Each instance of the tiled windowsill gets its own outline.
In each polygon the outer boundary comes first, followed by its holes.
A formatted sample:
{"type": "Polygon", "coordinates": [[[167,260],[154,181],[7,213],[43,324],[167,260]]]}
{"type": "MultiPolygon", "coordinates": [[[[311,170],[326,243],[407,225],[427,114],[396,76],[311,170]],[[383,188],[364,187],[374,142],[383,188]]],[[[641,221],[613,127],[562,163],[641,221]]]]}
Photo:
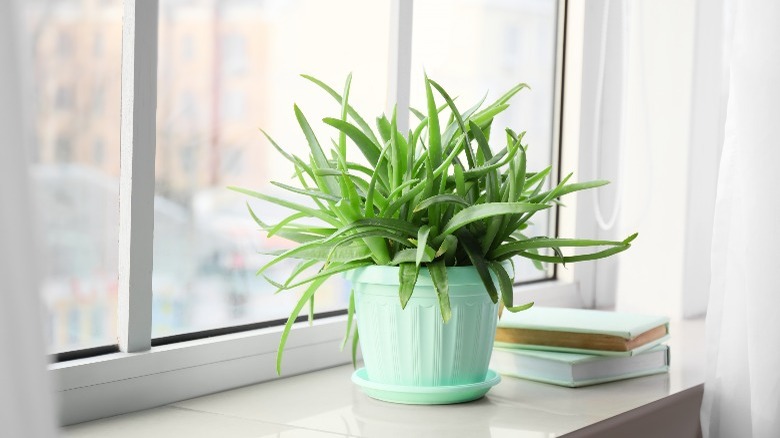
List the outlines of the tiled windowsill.
{"type": "Polygon", "coordinates": [[[694,436],[704,371],[704,320],[691,320],[671,323],[671,369],[669,374],[657,375],[583,388],[571,389],[506,377],[482,399],[471,403],[445,406],[408,406],[385,403],[370,399],[350,382],[352,366],[344,366],[228,391],[149,410],[71,426],[63,429],[66,437],[229,437],[403,437],[548,437],[569,434],[573,436],[624,436],[629,430],[634,437],[640,432],[653,436],[694,436]]]}

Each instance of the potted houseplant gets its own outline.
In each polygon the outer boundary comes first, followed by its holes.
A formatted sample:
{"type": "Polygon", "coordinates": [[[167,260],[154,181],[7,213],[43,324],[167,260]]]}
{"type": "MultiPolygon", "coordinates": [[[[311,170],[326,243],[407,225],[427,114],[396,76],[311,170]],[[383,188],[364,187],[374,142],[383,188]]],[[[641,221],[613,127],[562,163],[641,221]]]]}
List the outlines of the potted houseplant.
{"type": "Polygon", "coordinates": [[[510,99],[527,85],[519,83],[491,104],[483,106],[484,100],[462,112],[442,86],[425,77],[426,112],[410,109],[420,121],[408,133],[398,131],[396,115],[377,117],[375,131],[349,103],[351,76],[347,78],[342,95],[314,77],[303,76],[332,96],[340,105],[340,115],[321,120],[334,129],[335,138],[327,154],[298,106],[293,110],[311,152],[305,159],[288,153],[263,131],[270,142],[289,162],[298,184],[273,183],[279,187],[309,200],[299,203],[242,188],[231,189],[292,210],[291,215],[277,224],[267,224],[249,207],[250,215],[264,231],[296,242],[294,248],[279,252],[259,272],[288,259],[301,259],[300,264],[281,282],[268,279],[281,290],[306,287],[283,329],[277,357],[277,372],[281,371],[282,352],[292,325],[308,302],[313,306],[316,291],[331,275],[344,274],[353,282],[345,341],[353,335],[353,359],[358,341],[357,324],[365,366],[352,377],[371,397],[409,403],[446,403],[466,401],[482,396],[499,378],[487,369],[500,306],[514,313],[529,308],[533,303],[516,305],[513,300],[513,269],[510,258],[520,256],[537,262],[562,263],[600,259],[628,249],[636,234],[622,241],[567,239],[523,234],[534,213],[553,207],[564,194],[605,185],[605,181],[570,183],[571,173],[553,188],[545,189],[551,167],[534,173],[526,168],[527,146],[523,144],[523,133],[494,126],[494,117],[508,107],[510,99]],[[587,247],[594,249],[586,254],[564,255],[562,248],[587,247]],[[348,155],[348,143],[356,145],[362,156],[358,160],[348,155]],[[490,148],[489,141],[502,144],[500,148],[490,148]]]}

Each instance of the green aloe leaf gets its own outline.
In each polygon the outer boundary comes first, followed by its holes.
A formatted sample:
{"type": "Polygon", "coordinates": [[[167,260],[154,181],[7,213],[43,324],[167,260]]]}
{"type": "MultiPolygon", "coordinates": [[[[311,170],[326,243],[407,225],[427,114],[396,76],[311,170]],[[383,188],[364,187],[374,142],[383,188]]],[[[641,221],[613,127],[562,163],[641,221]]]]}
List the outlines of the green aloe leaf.
{"type": "Polygon", "coordinates": [[[500,104],[505,104],[515,95],[520,91],[524,89],[531,89],[526,83],[519,83],[513,87],[500,97],[496,102],[500,104]]]}
{"type": "MultiPolygon", "coordinates": [[[[342,108],[341,115],[341,119],[343,122],[347,122],[347,116],[349,108],[349,104],[348,104],[352,78],[351,72],[347,77],[344,88],[343,98],[341,104],[342,108]]],[[[344,132],[340,132],[339,136],[338,149],[340,160],[346,168],[346,135],[344,132]]]]}
{"type": "MultiPolygon", "coordinates": [[[[523,192],[525,187],[527,167],[527,161],[526,152],[524,148],[520,145],[515,170],[516,168],[515,180],[513,186],[513,190],[510,194],[510,201],[513,202],[519,199],[523,192]]],[[[518,140],[519,145],[520,140],[518,140]]]]}
{"type": "Polygon", "coordinates": [[[399,233],[407,236],[411,238],[416,238],[417,234],[418,228],[406,221],[390,218],[366,218],[359,219],[335,231],[324,243],[329,243],[337,238],[350,232],[362,229],[382,229],[399,233]]]}
{"type": "Polygon", "coordinates": [[[291,241],[300,244],[312,242],[317,240],[321,240],[323,236],[306,232],[293,230],[281,230],[277,232],[276,231],[275,235],[291,241]]]}
{"type": "Polygon", "coordinates": [[[616,241],[587,239],[553,238],[543,237],[536,237],[517,241],[505,243],[488,254],[491,259],[496,260],[501,260],[514,253],[530,249],[554,248],[577,247],[616,246],[623,246],[629,244],[625,241],[616,241]]]}
{"type": "Polygon", "coordinates": [[[352,161],[347,161],[347,168],[350,170],[355,170],[360,172],[367,176],[370,179],[374,172],[372,169],[364,165],[358,163],[350,162],[352,161]]]}
{"type": "Polygon", "coordinates": [[[445,254],[453,253],[457,248],[458,241],[456,236],[452,235],[445,236],[445,238],[434,256],[437,258],[445,254]]]}
{"type": "Polygon", "coordinates": [[[331,266],[322,270],[318,273],[304,280],[289,285],[288,288],[294,288],[313,282],[315,282],[322,278],[327,278],[335,274],[349,271],[358,268],[375,264],[370,261],[360,260],[356,261],[343,263],[331,265],[331,266]]]}
{"type": "Polygon", "coordinates": [[[498,294],[496,290],[495,285],[490,274],[488,263],[481,251],[479,244],[470,233],[462,229],[457,235],[471,263],[477,271],[493,303],[498,303],[498,294]]]}
{"type": "Polygon", "coordinates": [[[277,375],[281,375],[281,367],[284,349],[289,335],[293,325],[296,321],[299,314],[304,306],[314,294],[319,287],[325,282],[327,278],[321,278],[314,281],[305,291],[290,314],[285,325],[281,335],[279,347],[277,352],[276,363],[276,369],[277,375]]]}
{"type": "Polygon", "coordinates": [[[379,145],[375,143],[359,129],[350,123],[334,118],[324,118],[323,122],[335,128],[349,136],[358,147],[372,166],[377,166],[381,149],[379,145]]]}
{"type": "MultiPolygon", "coordinates": [[[[332,245],[336,244],[341,240],[351,231],[360,232],[375,230],[385,231],[389,227],[384,227],[378,223],[378,219],[359,219],[336,231],[327,238],[323,243],[327,245],[332,245]]],[[[391,260],[386,242],[382,238],[369,236],[362,239],[370,251],[372,257],[376,263],[381,265],[386,264],[391,260]]],[[[393,231],[391,228],[389,231],[393,231]]]]}
{"type": "Polygon", "coordinates": [[[426,184],[417,184],[408,191],[404,193],[396,200],[391,202],[383,213],[382,216],[386,218],[390,218],[396,214],[400,210],[402,206],[412,201],[415,197],[424,192],[426,188],[426,184]]]}
{"type": "Polygon", "coordinates": [[[539,186],[543,184],[545,178],[548,176],[553,167],[549,166],[548,167],[539,172],[531,174],[529,172],[527,175],[524,186],[526,189],[526,191],[533,186],[539,186]]]}
{"type": "Polygon", "coordinates": [[[357,351],[359,344],[359,333],[357,325],[356,324],[355,329],[353,335],[353,339],[351,352],[353,368],[357,369],[357,351]]]}
{"type": "MultiPolygon", "coordinates": [[[[592,181],[568,184],[567,184],[560,188],[554,197],[557,198],[573,192],[595,188],[609,184],[609,181],[599,180],[592,181]]],[[[548,198],[551,192],[543,192],[528,200],[531,202],[539,202],[543,199],[548,198]]]]}
{"type": "Polygon", "coordinates": [[[476,114],[475,117],[485,117],[497,108],[507,105],[508,101],[521,90],[527,88],[531,89],[527,84],[523,83],[519,83],[505,93],[482,111],[476,114]]]}
{"type": "Polygon", "coordinates": [[[440,164],[442,151],[441,142],[441,135],[439,123],[439,115],[431,88],[431,84],[426,74],[425,79],[426,96],[428,113],[428,146],[434,167],[436,167],[440,164]]]}
{"type": "Polygon", "coordinates": [[[488,129],[489,125],[491,124],[494,117],[509,108],[509,104],[503,104],[491,107],[490,107],[472,116],[471,119],[474,122],[482,129],[488,129]]]}
{"type": "Polygon", "coordinates": [[[455,214],[451,220],[444,226],[440,237],[451,234],[466,225],[479,220],[502,215],[534,212],[548,208],[550,205],[541,205],[521,202],[507,203],[499,203],[489,203],[479,204],[466,208],[455,214]]]}
{"type": "Polygon", "coordinates": [[[391,135],[391,123],[384,114],[381,116],[376,118],[376,123],[377,127],[381,138],[384,144],[391,140],[390,139],[391,135]]]}
{"type": "Polygon", "coordinates": [[[439,259],[432,262],[427,265],[438,299],[443,322],[446,323],[451,319],[452,314],[449,296],[448,280],[447,275],[447,270],[443,259],[439,259]]]}
{"type": "Polygon", "coordinates": [[[418,212],[426,209],[432,205],[437,204],[446,203],[459,205],[465,207],[471,206],[462,196],[451,194],[439,194],[423,200],[414,208],[413,212],[418,212]]]}
{"type": "Polygon", "coordinates": [[[308,217],[309,216],[305,213],[298,212],[291,215],[281,221],[272,227],[267,230],[267,237],[271,237],[278,232],[288,226],[293,222],[300,219],[308,217]]]}
{"type": "Polygon", "coordinates": [[[427,116],[419,110],[416,109],[412,107],[409,107],[410,112],[418,118],[418,120],[422,122],[423,121],[428,118],[427,117],[427,116]]]}
{"type": "Polygon", "coordinates": [[[346,345],[349,338],[350,333],[352,332],[352,328],[355,310],[355,294],[354,290],[351,290],[348,308],[347,321],[347,325],[344,338],[343,339],[341,347],[341,352],[346,345]]]}
{"type": "Polygon", "coordinates": [[[259,219],[259,218],[255,213],[248,202],[245,203],[245,204],[251,217],[263,230],[267,230],[270,226],[259,219]]]}
{"type": "Polygon", "coordinates": [[[406,306],[413,293],[419,273],[419,266],[412,263],[401,263],[399,266],[399,282],[400,286],[399,291],[399,296],[402,309],[405,309],[406,306]]]}
{"type": "MultiPolygon", "coordinates": [[[[387,264],[395,266],[404,263],[416,263],[418,251],[418,249],[403,249],[396,252],[392,260],[387,264]]],[[[435,255],[435,250],[429,246],[423,246],[423,254],[421,258],[421,263],[427,263],[432,261],[435,255]]]]}
{"type": "MultiPolygon", "coordinates": [[[[398,235],[391,231],[376,228],[372,228],[341,237],[333,241],[333,246],[327,256],[326,262],[335,261],[352,261],[344,259],[344,251],[341,251],[344,246],[354,245],[354,240],[360,240],[364,242],[366,251],[369,255],[374,254],[371,250],[370,242],[374,242],[378,245],[383,245],[382,239],[384,239],[398,243],[402,247],[411,247],[412,245],[409,239],[398,235]]],[[[360,252],[357,256],[363,256],[364,252],[360,252]]],[[[351,260],[358,260],[361,258],[354,258],[351,260]]]]}
{"type": "Polygon", "coordinates": [[[343,262],[362,260],[368,259],[371,255],[369,248],[362,244],[352,244],[343,246],[335,250],[331,249],[335,243],[326,244],[321,240],[304,243],[292,249],[280,251],[276,250],[261,252],[264,254],[277,256],[259,269],[257,274],[260,274],[272,266],[289,259],[320,260],[320,261],[343,262]]]}
{"type": "Polygon", "coordinates": [[[468,195],[465,187],[465,180],[463,167],[459,164],[454,164],[454,177],[456,188],[457,195],[464,199],[468,195]]]}
{"type": "Polygon", "coordinates": [[[513,304],[513,282],[506,270],[499,262],[492,261],[488,262],[490,269],[495,273],[498,280],[500,290],[503,303],[506,308],[512,308],[513,304]]]}
{"type": "Polygon", "coordinates": [[[428,236],[429,236],[431,229],[428,225],[422,225],[418,231],[416,257],[415,262],[418,267],[420,265],[425,255],[425,251],[427,247],[428,236]]]}
{"type": "Polygon", "coordinates": [[[481,128],[477,124],[470,120],[469,125],[469,129],[472,134],[477,142],[479,149],[483,155],[486,160],[490,160],[492,157],[492,152],[489,145],[487,140],[481,128]]]}
{"type": "MultiPolygon", "coordinates": [[[[329,168],[330,165],[312,129],[304,115],[297,105],[294,105],[294,111],[300,127],[304,134],[311,151],[311,155],[318,168],[329,168]]],[[[338,186],[332,181],[325,181],[328,194],[338,193],[338,186]]]]}
{"type": "Polygon", "coordinates": [[[302,273],[308,269],[321,262],[320,260],[313,259],[311,260],[305,260],[298,264],[294,270],[290,274],[286,279],[284,284],[276,284],[276,287],[281,290],[287,290],[287,286],[296,278],[302,273]]]}
{"type": "Polygon", "coordinates": [[[535,254],[529,251],[518,251],[516,255],[543,262],[556,263],[570,263],[595,260],[605,258],[617,254],[626,250],[632,245],[626,244],[624,245],[618,246],[595,252],[586,254],[567,256],[550,256],[535,254]]]}
{"type": "Polygon", "coordinates": [[[311,325],[312,327],[314,318],[315,312],[315,296],[313,293],[312,295],[309,299],[309,304],[308,323],[310,327],[311,325]]]}
{"type": "MultiPolygon", "coordinates": [[[[370,127],[354,108],[350,106],[347,106],[347,111],[350,116],[358,125],[364,134],[370,138],[374,143],[378,143],[378,141],[370,127]]],[[[342,97],[332,88],[323,82],[309,75],[301,75],[301,76],[317,85],[329,94],[342,106],[342,97]]]]}
{"type": "Polygon", "coordinates": [[[237,187],[230,186],[228,189],[269,202],[294,210],[306,213],[313,217],[317,218],[337,227],[342,224],[337,219],[325,212],[301,205],[293,202],[267,195],[254,191],[237,187]]]}
{"type": "MultiPolygon", "coordinates": [[[[511,148],[506,148],[493,155],[493,157],[482,165],[463,171],[464,179],[467,180],[479,180],[489,173],[498,169],[499,169],[509,163],[516,153],[519,148],[515,146],[511,148]]],[[[452,180],[452,175],[447,179],[452,180]]]]}
{"type": "Polygon", "coordinates": [[[530,308],[534,305],[534,302],[531,302],[518,306],[509,307],[508,305],[506,308],[507,310],[513,313],[515,313],[526,310],[530,308]]]}
{"type": "Polygon", "coordinates": [[[409,187],[413,185],[417,184],[421,181],[417,178],[413,178],[413,179],[405,181],[399,185],[388,195],[388,199],[397,199],[402,192],[409,187]]]}
{"type": "Polygon", "coordinates": [[[475,165],[475,157],[470,145],[470,141],[464,120],[462,116],[455,105],[453,100],[445,90],[439,84],[434,81],[429,79],[428,82],[442,95],[450,109],[457,123],[457,125],[466,136],[465,141],[466,145],[465,149],[468,163],[472,169],[475,165]]]}
{"type": "Polygon", "coordinates": [[[303,189],[291,186],[275,181],[271,181],[271,184],[291,192],[307,196],[313,198],[323,199],[324,200],[333,202],[337,202],[341,199],[337,196],[332,195],[325,193],[321,191],[308,189],[303,189]]]}
{"type": "Polygon", "coordinates": [[[286,152],[283,148],[279,146],[271,136],[264,130],[260,129],[261,132],[275,149],[284,157],[289,161],[294,164],[296,163],[294,156],[286,152]]]}
{"type": "MultiPolygon", "coordinates": [[[[351,210],[352,214],[359,214],[361,207],[361,200],[356,186],[348,176],[346,172],[342,170],[342,178],[339,179],[339,185],[342,193],[349,202],[349,206],[351,210]]],[[[336,202],[343,201],[343,197],[342,199],[336,202]]]]}
{"type": "Polygon", "coordinates": [[[406,168],[408,157],[408,145],[402,134],[398,131],[397,120],[397,115],[394,108],[391,126],[390,144],[393,152],[392,155],[391,167],[392,173],[392,186],[399,187],[402,183],[402,179],[406,172],[406,168]]]}

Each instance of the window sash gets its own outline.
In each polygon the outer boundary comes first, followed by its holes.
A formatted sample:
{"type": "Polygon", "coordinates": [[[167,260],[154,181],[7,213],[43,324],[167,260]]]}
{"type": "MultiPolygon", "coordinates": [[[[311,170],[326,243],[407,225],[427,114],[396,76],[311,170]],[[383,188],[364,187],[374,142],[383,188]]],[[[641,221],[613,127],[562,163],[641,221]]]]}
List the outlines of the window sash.
{"type": "MultiPolygon", "coordinates": [[[[126,0],[124,4],[122,64],[120,207],[118,327],[118,345],[121,352],[137,352],[148,351],[153,343],[151,334],[153,297],[152,289],[156,124],[159,0],[148,1],[126,0]]],[[[399,124],[408,125],[411,88],[413,0],[393,0],[390,18],[390,40],[387,103],[392,106],[397,102],[399,124]]],[[[553,173],[559,179],[560,131],[554,128],[552,153],[553,173]]],[[[561,75],[557,73],[553,127],[560,126],[561,75]]],[[[564,1],[558,1],[558,44],[562,42],[563,15],[564,1]]],[[[557,223],[557,208],[550,213],[551,230],[557,223]]],[[[561,66],[563,50],[557,49],[557,65],[561,66]]],[[[552,269],[548,273],[554,280],[555,274],[552,269]]],[[[402,131],[409,130],[407,126],[399,126],[402,131]]]]}
{"type": "Polygon", "coordinates": [[[118,342],[120,351],[129,353],[147,351],[151,348],[152,306],[152,286],[156,126],[158,21],[159,0],[124,0],[122,43],[121,111],[120,134],[120,178],[118,324],[118,342]]]}

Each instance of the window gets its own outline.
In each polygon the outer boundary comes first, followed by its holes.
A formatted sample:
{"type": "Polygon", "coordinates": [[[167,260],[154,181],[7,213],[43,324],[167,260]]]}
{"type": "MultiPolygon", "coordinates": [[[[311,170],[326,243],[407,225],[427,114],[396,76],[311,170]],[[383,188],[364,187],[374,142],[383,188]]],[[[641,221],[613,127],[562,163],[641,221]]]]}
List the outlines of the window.
{"type": "Polygon", "coordinates": [[[191,140],[181,148],[180,155],[180,162],[181,170],[185,177],[190,177],[196,168],[197,158],[196,159],[197,151],[197,142],[192,140],[191,140]]]}
{"type": "Polygon", "coordinates": [[[242,147],[226,147],[220,157],[221,172],[239,175],[243,172],[245,168],[244,164],[243,151],[242,147]]]}
{"type": "MultiPolygon", "coordinates": [[[[487,102],[494,100],[505,90],[520,82],[528,83],[532,89],[522,91],[513,101],[509,109],[497,117],[497,124],[528,132],[524,138],[530,148],[528,169],[540,170],[553,164],[553,139],[556,66],[557,6],[555,1],[522,0],[507,2],[484,0],[415,0],[412,47],[411,102],[413,107],[424,107],[425,97],[422,81],[424,71],[447,89],[458,90],[458,103],[465,108],[479,101],[487,90],[487,102]],[[462,29],[468,36],[468,43],[454,44],[450,38],[449,29],[462,29]]],[[[516,264],[518,282],[550,278],[554,272],[538,270],[527,259],[519,259],[516,264]]],[[[554,227],[548,211],[536,215],[528,235],[542,235],[554,227]]]]}
{"type": "MultiPolygon", "coordinates": [[[[289,2],[234,2],[161,0],[160,11],[158,70],[158,119],[156,179],[165,181],[165,191],[158,189],[155,210],[153,337],[163,337],[190,332],[284,319],[296,300],[296,295],[274,296],[275,288],[255,272],[265,258],[257,255],[258,250],[278,248],[285,242],[263,238],[244,208],[245,197],[227,191],[224,186],[235,185],[270,190],[269,180],[287,180],[286,166],[256,128],[263,127],[283,146],[301,152],[305,146],[292,110],[292,102],[297,102],[311,120],[339,112],[337,103],[298,75],[312,73],[340,88],[347,74],[353,71],[355,88],[353,105],[376,114],[386,108],[386,89],[372,84],[386,82],[390,1],[367,2],[347,0],[327,4],[317,0],[300,0],[289,2]],[[219,45],[202,45],[197,57],[209,60],[191,65],[172,62],[166,52],[171,40],[219,40],[219,45]],[[182,88],[180,110],[186,117],[166,114],[170,97],[182,88]],[[192,117],[196,104],[209,114],[201,119],[192,117]],[[178,169],[164,157],[180,155],[178,169]],[[363,36],[357,42],[350,36],[357,32],[363,36]],[[341,44],[348,39],[354,41],[348,45],[341,44]]],[[[346,308],[349,293],[343,280],[334,279],[318,293],[317,312],[328,312],[346,308]]],[[[294,266],[284,266],[268,274],[279,279],[294,266]]],[[[329,133],[319,123],[318,134],[324,140],[329,133]]],[[[286,212],[277,208],[268,214],[281,216],[286,212]]]]}
{"type": "MultiPolygon", "coordinates": [[[[171,122],[177,121],[177,119],[181,119],[181,123],[185,123],[196,124],[201,115],[200,112],[200,107],[197,102],[195,93],[186,89],[179,94],[178,105],[175,112],[171,116],[171,122]]],[[[168,102],[161,102],[161,104],[168,105],[168,102]]]]}
{"type": "MultiPolygon", "coordinates": [[[[246,51],[246,34],[230,33],[223,36],[222,43],[222,55],[221,66],[223,73],[227,76],[244,74],[246,70],[248,62],[246,51]]],[[[244,9],[258,9],[263,7],[258,7],[250,8],[245,7],[244,9]]],[[[238,17],[234,17],[231,21],[237,21],[238,17]]],[[[255,29],[253,33],[259,33],[259,29],[255,29]]]]}
{"type": "Polygon", "coordinates": [[[64,164],[69,163],[73,160],[73,152],[71,140],[68,135],[62,135],[57,138],[55,145],[55,158],[56,162],[64,164]]]}
{"type": "Polygon", "coordinates": [[[181,39],[181,56],[182,60],[187,61],[193,60],[195,49],[192,35],[184,35],[181,39]]]}
{"type": "Polygon", "coordinates": [[[71,87],[64,85],[60,85],[57,89],[54,101],[54,107],[59,110],[68,110],[72,109],[73,105],[73,91],[71,87]]]}
{"type": "Polygon", "coordinates": [[[92,151],[94,163],[97,167],[103,164],[105,159],[105,143],[102,139],[98,138],[93,143],[93,151],[92,151]]]}
{"type": "Polygon", "coordinates": [[[73,42],[72,41],[71,36],[68,32],[67,28],[60,31],[58,36],[56,50],[56,54],[61,57],[67,57],[71,55],[73,42]]]}
{"type": "Polygon", "coordinates": [[[104,84],[97,84],[92,87],[92,110],[93,114],[97,117],[101,116],[105,110],[106,90],[104,84]]]}
{"type": "Polygon", "coordinates": [[[246,115],[246,96],[242,91],[236,90],[227,90],[222,94],[221,109],[221,116],[225,121],[238,122],[242,122],[246,123],[245,119],[246,115]]]}
{"type": "Polygon", "coordinates": [[[511,22],[504,25],[502,31],[503,37],[502,46],[504,68],[509,71],[517,69],[521,63],[523,56],[521,51],[521,47],[524,41],[521,41],[521,35],[522,29],[520,25],[514,22],[511,22]]]}
{"type": "MultiPolygon", "coordinates": [[[[229,384],[180,380],[180,392],[128,397],[100,409],[101,416],[162,402],[167,397],[183,397],[271,377],[272,367],[256,365],[272,359],[279,327],[208,338],[204,337],[277,324],[285,319],[296,295],[273,296],[274,287],[253,273],[263,261],[257,250],[280,247],[281,242],[263,238],[245,211],[246,198],[225,190],[228,184],[269,191],[269,181],[290,178],[256,127],[264,127],[282,147],[300,154],[306,147],[291,108],[295,101],[311,121],[339,111],[338,103],[298,75],[312,74],[340,89],[348,73],[353,73],[352,105],[368,115],[387,111],[389,101],[420,103],[422,69],[447,87],[463,91],[459,102],[479,100],[482,90],[498,91],[517,81],[531,82],[535,90],[520,97],[507,121],[535,132],[530,138],[540,168],[558,162],[558,115],[560,96],[562,13],[558,0],[520,1],[459,0],[456,7],[438,0],[322,1],[159,0],[125,3],[69,1],[68,28],[79,25],[72,12],[82,3],[105,10],[99,30],[104,40],[100,67],[77,75],[64,68],[53,72],[44,53],[38,54],[36,67],[61,83],[66,73],[78,90],[89,90],[97,82],[104,90],[103,117],[93,119],[89,131],[73,133],[71,159],[85,176],[77,182],[89,196],[57,186],[51,196],[70,209],[83,208],[85,212],[58,226],[79,228],[74,241],[57,241],[58,261],[83,274],[78,283],[58,282],[56,287],[81,299],[50,317],[52,332],[91,338],[71,349],[119,344],[122,351],[135,352],[132,368],[122,354],[54,366],[62,378],[65,423],[95,418],[87,403],[67,404],[84,389],[121,382],[130,394],[144,387],[126,383],[150,377],[169,383],[203,367],[231,366],[229,384]],[[462,43],[445,32],[454,22],[469,36],[462,43]],[[120,131],[123,138],[121,172],[118,165],[120,131]],[[126,17],[124,41],[120,40],[122,13],[126,17]],[[101,372],[85,373],[76,369],[87,366],[101,372]],[[124,70],[119,74],[118,54],[123,55],[124,70]],[[117,258],[129,261],[119,273],[117,258]],[[121,132],[119,89],[123,86],[122,98],[121,132]],[[77,163],[84,156],[95,164],[77,163]]],[[[344,362],[348,356],[338,353],[344,322],[342,317],[315,321],[315,326],[296,329],[288,342],[292,373],[344,362]]],[[[319,295],[315,311],[327,316],[343,313],[349,293],[343,280],[333,279],[319,295]]],[[[46,19],[48,48],[58,51],[56,13],[41,14],[48,2],[34,2],[28,7],[46,19]]],[[[68,117],[87,117],[77,98],[68,117]]],[[[332,136],[327,127],[312,123],[322,141],[332,136]]],[[[528,270],[525,279],[545,279],[552,273],[528,270]]],[[[558,225],[551,217],[536,224],[542,231],[558,225]]],[[[60,129],[79,125],[67,120],[47,123],[60,129]]],[[[80,32],[72,34],[72,53],[78,53],[80,32]]],[[[51,131],[41,127],[34,134],[45,142],[51,131]]],[[[52,151],[40,147],[41,160],[54,156],[52,151]]],[[[576,286],[566,283],[564,292],[575,294],[576,286]]],[[[269,275],[279,278],[290,265],[269,275]]]]}
{"type": "Polygon", "coordinates": [[[23,46],[22,76],[28,80],[25,90],[27,107],[23,109],[28,118],[25,127],[31,150],[34,202],[39,213],[38,224],[42,232],[42,299],[46,306],[49,328],[48,351],[55,353],[116,344],[117,269],[119,146],[119,107],[121,27],[121,9],[119,0],[89,7],[100,9],[100,14],[92,14],[86,2],[52,2],[36,0],[19,2],[21,16],[19,20],[23,46]],[[78,98],[78,90],[92,90],[95,84],[106,84],[98,88],[102,109],[93,111],[93,101],[87,99],[82,103],[78,98]],[[90,56],[100,48],[105,56],[90,56]]]}
{"type": "Polygon", "coordinates": [[[102,33],[95,33],[93,41],[93,55],[97,58],[103,56],[104,50],[104,39],[102,33]]]}

